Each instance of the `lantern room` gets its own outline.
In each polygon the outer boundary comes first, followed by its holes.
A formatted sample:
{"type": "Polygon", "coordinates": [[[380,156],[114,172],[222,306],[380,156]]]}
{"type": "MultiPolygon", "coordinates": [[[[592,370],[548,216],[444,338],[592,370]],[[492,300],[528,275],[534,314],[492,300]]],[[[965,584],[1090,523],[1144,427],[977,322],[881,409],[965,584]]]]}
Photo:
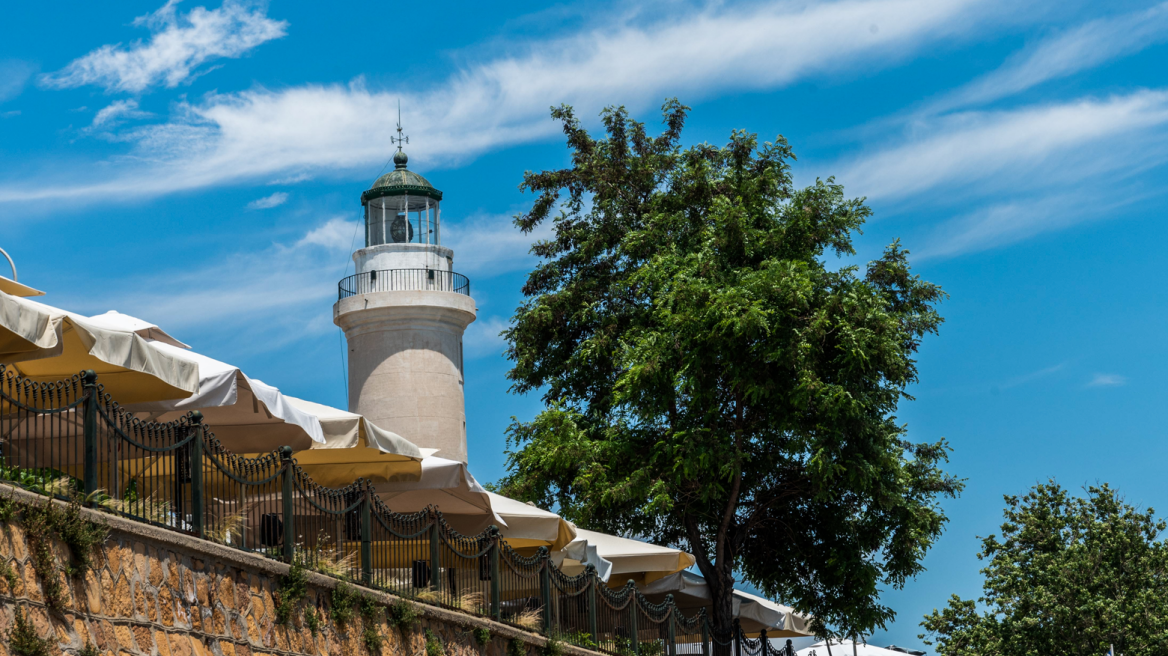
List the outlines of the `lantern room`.
{"type": "Polygon", "coordinates": [[[370,189],[362,194],[365,217],[365,247],[396,243],[408,244],[441,245],[440,219],[440,203],[443,193],[436,189],[422,176],[407,169],[408,156],[400,150],[392,157],[396,169],[378,178],[370,189]]]}

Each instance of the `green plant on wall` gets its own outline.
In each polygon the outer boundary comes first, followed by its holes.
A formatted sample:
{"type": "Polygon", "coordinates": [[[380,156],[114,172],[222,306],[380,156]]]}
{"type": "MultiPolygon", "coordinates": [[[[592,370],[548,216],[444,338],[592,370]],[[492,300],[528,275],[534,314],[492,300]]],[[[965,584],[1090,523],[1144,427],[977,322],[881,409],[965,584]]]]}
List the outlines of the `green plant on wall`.
{"type": "Polygon", "coordinates": [[[425,629],[425,652],[426,656],[444,656],[444,647],[440,639],[429,629],[425,629]]]}
{"type": "Polygon", "coordinates": [[[49,641],[39,637],[33,624],[26,616],[21,608],[17,607],[14,612],[14,624],[8,635],[9,651],[12,656],[50,656],[52,652],[49,641]]]}
{"type": "Polygon", "coordinates": [[[307,596],[307,579],[303,567],[298,563],[293,563],[288,572],[280,578],[276,592],[277,597],[276,612],[277,625],[287,625],[291,623],[293,612],[297,605],[307,596]]]}
{"type": "Polygon", "coordinates": [[[81,576],[93,566],[93,553],[107,539],[109,530],[106,525],[83,518],[80,498],[75,496],[68,505],[62,506],[50,499],[38,505],[15,502],[21,511],[21,521],[26,527],[32,564],[41,580],[46,603],[51,608],[61,610],[64,602],[65,582],[57,571],[57,562],[52,550],[53,538],[59,539],[69,547],[71,559],[65,566],[65,576],[81,576]]]}
{"type": "Polygon", "coordinates": [[[507,656],[526,656],[527,650],[525,643],[520,638],[512,638],[507,645],[507,656]]]}
{"type": "Polygon", "coordinates": [[[320,618],[315,608],[310,606],[311,607],[306,608],[304,616],[305,624],[309,629],[313,637],[316,637],[320,628],[320,618]]]}
{"type": "Polygon", "coordinates": [[[400,599],[388,607],[388,620],[390,624],[396,627],[403,632],[415,626],[418,622],[419,615],[417,607],[413,604],[403,599],[400,599]]]}
{"type": "Polygon", "coordinates": [[[343,627],[354,618],[358,601],[359,593],[355,588],[344,583],[339,583],[331,595],[331,603],[330,617],[338,626],[343,627]]]}
{"type": "Polygon", "coordinates": [[[485,627],[478,627],[473,630],[473,636],[476,644],[481,647],[485,647],[491,640],[491,632],[485,627]]]}

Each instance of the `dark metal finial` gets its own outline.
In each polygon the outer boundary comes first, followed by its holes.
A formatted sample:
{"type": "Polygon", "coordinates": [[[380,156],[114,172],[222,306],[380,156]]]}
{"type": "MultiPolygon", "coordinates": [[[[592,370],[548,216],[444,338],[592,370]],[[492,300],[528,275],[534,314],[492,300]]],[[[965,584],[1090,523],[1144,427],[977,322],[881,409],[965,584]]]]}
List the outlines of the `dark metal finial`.
{"type": "Polygon", "coordinates": [[[398,101],[398,116],[396,128],[398,135],[397,137],[391,137],[391,143],[397,144],[398,152],[402,151],[403,144],[409,144],[409,137],[403,134],[403,128],[401,123],[400,106],[400,98],[398,101]]]}

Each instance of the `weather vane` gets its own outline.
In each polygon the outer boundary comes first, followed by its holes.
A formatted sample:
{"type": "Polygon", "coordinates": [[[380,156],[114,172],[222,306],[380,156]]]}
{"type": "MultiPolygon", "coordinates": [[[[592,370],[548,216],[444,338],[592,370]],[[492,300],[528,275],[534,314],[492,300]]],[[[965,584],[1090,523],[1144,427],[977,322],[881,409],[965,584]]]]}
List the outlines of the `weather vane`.
{"type": "Polygon", "coordinates": [[[400,98],[398,104],[398,117],[396,130],[398,134],[397,138],[391,136],[391,143],[397,144],[400,153],[402,150],[403,144],[409,144],[409,136],[403,136],[403,130],[401,122],[400,105],[400,98]]]}

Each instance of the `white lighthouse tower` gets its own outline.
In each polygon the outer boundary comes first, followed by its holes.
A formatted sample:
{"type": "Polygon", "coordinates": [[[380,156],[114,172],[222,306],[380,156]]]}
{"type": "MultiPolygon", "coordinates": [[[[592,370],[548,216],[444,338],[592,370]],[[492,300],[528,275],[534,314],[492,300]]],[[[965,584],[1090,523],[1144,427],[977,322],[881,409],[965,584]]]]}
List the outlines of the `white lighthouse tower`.
{"type": "Polygon", "coordinates": [[[339,300],[334,307],[334,322],[344,330],[348,346],[349,410],[364,415],[379,426],[399,434],[421,447],[439,449],[438,456],[463,462],[467,460],[462,341],[465,328],[477,317],[468,279],[453,271],[453,250],[441,246],[440,202],[443,194],[420,175],[407,169],[408,159],[400,144],[409,143],[398,124],[398,151],[393,158],[395,169],[379,178],[361,197],[365,215],[365,247],[353,252],[356,274],[339,282],[339,300]]]}

